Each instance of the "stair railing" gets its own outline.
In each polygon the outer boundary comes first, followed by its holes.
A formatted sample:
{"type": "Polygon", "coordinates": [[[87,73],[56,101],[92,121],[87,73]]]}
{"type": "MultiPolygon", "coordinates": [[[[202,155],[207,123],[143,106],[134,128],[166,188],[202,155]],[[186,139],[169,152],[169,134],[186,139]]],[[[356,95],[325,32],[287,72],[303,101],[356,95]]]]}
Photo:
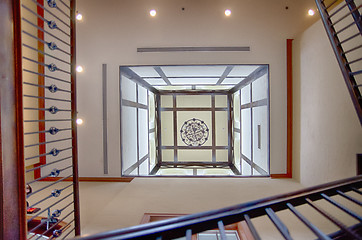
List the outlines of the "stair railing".
{"type": "Polygon", "coordinates": [[[344,3],[337,4],[341,1],[335,0],[328,4],[327,5],[325,0],[315,0],[324,26],[341,70],[349,92],[361,124],[362,126],[362,99],[361,95],[362,79],[362,51],[362,21],[360,11],[361,5],[357,6],[356,5],[354,0],[345,0],[344,3]]]}
{"type": "Polygon", "coordinates": [[[108,239],[174,239],[186,236],[186,240],[192,240],[192,235],[209,230],[215,229],[219,229],[220,233],[221,239],[225,239],[225,226],[245,220],[253,239],[261,239],[260,233],[253,223],[256,217],[267,216],[285,239],[293,239],[293,232],[290,232],[285,222],[278,216],[279,212],[285,210],[294,215],[319,239],[345,238],[346,239],[361,239],[362,222],[362,217],[357,213],[362,203],[358,198],[362,193],[359,189],[362,187],[362,176],[356,177],[337,181],[289,193],[257,200],[226,208],[200,213],[175,218],[117,230],[97,234],[89,236],[79,237],[74,239],[81,240],[108,239]],[[314,209],[328,221],[335,225],[339,230],[334,233],[325,233],[310,221],[307,217],[302,214],[302,205],[307,205],[314,209]],[[359,222],[351,226],[346,226],[341,219],[337,219],[332,211],[326,211],[331,207],[327,205],[335,206],[359,222]],[[357,211],[351,208],[351,204],[357,205],[357,211]],[[323,200],[326,205],[321,205],[319,200],[323,200]],[[346,201],[341,201],[341,198],[346,201]]]}

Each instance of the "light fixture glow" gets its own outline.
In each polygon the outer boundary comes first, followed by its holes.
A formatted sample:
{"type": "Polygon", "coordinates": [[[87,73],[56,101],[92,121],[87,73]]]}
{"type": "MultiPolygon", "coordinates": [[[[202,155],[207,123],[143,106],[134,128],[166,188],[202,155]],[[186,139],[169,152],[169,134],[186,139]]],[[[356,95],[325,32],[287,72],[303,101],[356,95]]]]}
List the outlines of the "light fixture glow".
{"type": "Polygon", "coordinates": [[[76,71],[80,73],[80,72],[84,72],[82,71],[84,70],[82,66],[77,66],[76,69],[76,71]]]}
{"type": "Polygon", "coordinates": [[[84,18],[83,17],[82,14],[78,13],[77,12],[76,19],[80,21],[84,18]]]}
{"type": "Polygon", "coordinates": [[[230,9],[226,9],[225,11],[225,15],[228,16],[232,15],[231,14],[231,10],[230,9]]]}
{"type": "Polygon", "coordinates": [[[315,11],[311,9],[308,10],[308,15],[313,16],[315,13],[315,11]]]}
{"type": "Polygon", "coordinates": [[[83,124],[83,120],[80,118],[79,117],[76,121],[77,124],[79,125],[83,124]]]}
{"type": "Polygon", "coordinates": [[[153,17],[155,17],[157,13],[156,10],[152,9],[150,12],[150,15],[153,17]]]}

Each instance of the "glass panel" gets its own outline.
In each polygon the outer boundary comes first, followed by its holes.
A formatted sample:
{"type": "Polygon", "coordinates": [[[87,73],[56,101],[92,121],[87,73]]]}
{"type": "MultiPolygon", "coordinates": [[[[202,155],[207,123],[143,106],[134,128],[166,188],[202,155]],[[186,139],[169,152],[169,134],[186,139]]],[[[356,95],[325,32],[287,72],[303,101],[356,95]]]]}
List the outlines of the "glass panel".
{"type": "Polygon", "coordinates": [[[211,162],[212,160],[212,150],[208,150],[202,149],[199,150],[195,149],[192,149],[188,150],[178,150],[178,161],[182,161],[189,162],[187,161],[198,162],[211,162]]]}
{"type": "Polygon", "coordinates": [[[242,160],[242,175],[247,175],[245,176],[251,175],[251,166],[244,160],[242,160]]]}
{"type": "Polygon", "coordinates": [[[135,108],[123,106],[122,109],[122,151],[122,166],[123,172],[126,170],[137,161],[137,125],[136,110],[135,108]]]}
{"type": "Polygon", "coordinates": [[[248,85],[244,87],[241,90],[241,105],[248,103],[250,103],[250,85],[248,85]]]}
{"type": "Polygon", "coordinates": [[[216,161],[219,162],[227,162],[228,160],[228,150],[216,150],[216,161]]]}
{"type": "Polygon", "coordinates": [[[173,126],[173,112],[161,112],[161,138],[162,146],[172,146],[174,145],[173,132],[174,131],[173,126]]]}
{"type": "Polygon", "coordinates": [[[162,151],[162,161],[169,162],[174,162],[174,150],[164,149],[162,151]]]}
{"type": "Polygon", "coordinates": [[[220,78],[169,78],[169,82],[170,81],[172,85],[205,85],[216,84],[219,79],[220,78]]]}
{"type": "Polygon", "coordinates": [[[153,93],[151,92],[149,92],[149,128],[152,129],[156,127],[155,110],[155,97],[153,93]]]}
{"type": "Polygon", "coordinates": [[[149,174],[149,165],[148,163],[149,159],[146,160],[140,165],[139,170],[139,175],[146,176],[149,174]]]}
{"type": "Polygon", "coordinates": [[[156,142],[155,138],[156,134],[154,133],[150,133],[149,136],[149,146],[150,150],[149,155],[151,168],[153,168],[155,166],[156,162],[156,142]]]}
{"type": "Polygon", "coordinates": [[[215,114],[215,122],[216,128],[215,126],[216,142],[216,146],[227,146],[228,144],[228,112],[224,111],[217,111],[215,114]]]}
{"type": "Polygon", "coordinates": [[[206,107],[211,108],[211,96],[209,95],[178,95],[176,101],[177,99],[177,107],[186,107],[191,108],[206,107]]]}
{"type": "Polygon", "coordinates": [[[169,95],[161,95],[161,107],[164,108],[172,108],[173,106],[173,97],[169,95]]]}
{"type": "Polygon", "coordinates": [[[242,124],[241,133],[241,145],[242,145],[241,149],[241,153],[250,159],[251,159],[251,113],[250,109],[243,109],[241,112],[241,126],[242,124]]]}
{"type": "Polygon", "coordinates": [[[235,166],[240,172],[240,156],[241,158],[240,151],[240,134],[236,132],[234,132],[234,158],[235,166]]]}
{"type": "Polygon", "coordinates": [[[233,94],[233,100],[234,112],[233,110],[234,125],[236,128],[240,128],[240,91],[237,91],[237,92],[233,94]]]}
{"type": "Polygon", "coordinates": [[[124,76],[121,76],[121,82],[122,98],[131,101],[136,102],[136,84],[131,80],[124,76]]]}
{"type": "Polygon", "coordinates": [[[143,66],[139,67],[131,67],[129,68],[139,76],[142,77],[159,77],[159,74],[155,71],[153,67],[143,66]]]}
{"type": "Polygon", "coordinates": [[[220,108],[218,107],[225,108],[227,107],[227,96],[225,95],[215,95],[215,107],[220,108]]]}
{"type": "Polygon", "coordinates": [[[139,143],[139,157],[140,159],[144,157],[144,156],[148,154],[148,144],[149,146],[148,139],[148,127],[147,120],[148,122],[147,115],[147,110],[145,109],[138,109],[138,115],[139,113],[138,120],[138,127],[139,139],[138,137],[139,143]]]}
{"type": "Polygon", "coordinates": [[[269,149],[268,142],[268,110],[267,106],[257,107],[253,108],[253,162],[263,169],[264,171],[268,172],[268,147],[269,149]]]}
{"type": "Polygon", "coordinates": [[[254,71],[260,66],[258,65],[241,65],[237,66],[234,66],[231,72],[230,72],[228,76],[232,76],[234,77],[238,76],[242,76],[246,77],[247,76],[254,71]]]}
{"type": "Polygon", "coordinates": [[[266,74],[261,77],[253,82],[252,85],[252,101],[254,102],[259,100],[264,99],[268,97],[268,75],[266,74]]]}
{"type": "Polygon", "coordinates": [[[148,105],[147,96],[147,89],[139,85],[138,86],[138,102],[145,105],[148,105]]]}

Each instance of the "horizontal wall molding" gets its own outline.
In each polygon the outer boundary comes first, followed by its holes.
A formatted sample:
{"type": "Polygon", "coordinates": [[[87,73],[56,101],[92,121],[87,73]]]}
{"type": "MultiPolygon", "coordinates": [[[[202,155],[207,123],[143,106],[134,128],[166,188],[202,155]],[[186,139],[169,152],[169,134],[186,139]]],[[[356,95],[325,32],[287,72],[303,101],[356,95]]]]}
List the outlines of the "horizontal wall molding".
{"type": "Polygon", "coordinates": [[[193,51],[202,52],[249,52],[251,47],[247,46],[235,46],[233,47],[158,47],[152,48],[154,47],[141,48],[137,48],[137,52],[145,53],[148,52],[195,52],[193,51]]]}

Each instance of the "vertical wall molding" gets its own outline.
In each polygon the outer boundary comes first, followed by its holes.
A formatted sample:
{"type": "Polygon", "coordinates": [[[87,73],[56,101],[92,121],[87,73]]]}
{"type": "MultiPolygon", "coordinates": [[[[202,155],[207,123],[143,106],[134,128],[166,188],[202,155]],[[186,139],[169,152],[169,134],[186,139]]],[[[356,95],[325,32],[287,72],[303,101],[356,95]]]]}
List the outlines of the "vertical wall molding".
{"type": "Polygon", "coordinates": [[[283,174],[271,174],[272,179],[273,178],[292,178],[292,147],[293,147],[292,143],[293,131],[292,133],[293,125],[293,84],[292,86],[293,80],[292,57],[292,43],[293,39],[286,39],[287,63],[287,116],[287,154],[286,152],[287,158],[287,172],[283,174]]]}
{"type": "Polygon", "coordinates": [[[108,122],[107,113],[107,64],[102,64],[102,93],[103,113],[103,160],[104,170],[104,174],[108,174],[109,173],[108,164],[108,144],[107,140],[108,136],[107,135],[108,127],[107,120],[108,122]]]}

